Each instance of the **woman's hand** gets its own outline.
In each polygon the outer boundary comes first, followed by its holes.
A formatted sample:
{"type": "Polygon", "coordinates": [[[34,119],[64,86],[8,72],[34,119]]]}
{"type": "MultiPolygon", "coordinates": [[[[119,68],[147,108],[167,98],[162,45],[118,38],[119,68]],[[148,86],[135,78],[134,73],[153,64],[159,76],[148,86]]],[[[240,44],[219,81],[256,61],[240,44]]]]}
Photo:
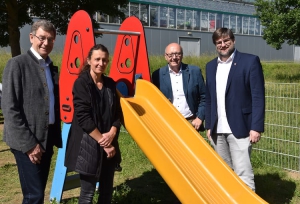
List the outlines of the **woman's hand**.
{"type": "Polygon", "coordinates": [[[115,127],[112,127],[110,131],[106,133],[103,133],[102,136],[102,138],[97,142],[101,145],[99,146],[106,147],[110,146],[116,134],[117,130],[115,127]]]}
{"type": "Polygon", "coordinates": [[[115,153],[116,155],[115,147],[111,145],[107,146],[109,147],[105,147],[103,148],[107,155],[107,158],[110,158],[114,157],[115,153]]]}

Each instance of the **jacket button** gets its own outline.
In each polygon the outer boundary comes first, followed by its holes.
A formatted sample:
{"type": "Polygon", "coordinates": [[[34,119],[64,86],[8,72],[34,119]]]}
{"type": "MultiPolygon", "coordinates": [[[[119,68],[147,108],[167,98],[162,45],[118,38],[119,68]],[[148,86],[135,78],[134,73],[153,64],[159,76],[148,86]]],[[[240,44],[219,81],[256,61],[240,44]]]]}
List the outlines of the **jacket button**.
{"type": "Polygon", "coordinates": [[[45,115],[49,115],[49,112],[47,111],[46,110],[45,115]]]}
{"type": "Polygon", "coordinates": [[[47,125],[46,124],[45,129],[48,129],[50,127],[47,125]]]}

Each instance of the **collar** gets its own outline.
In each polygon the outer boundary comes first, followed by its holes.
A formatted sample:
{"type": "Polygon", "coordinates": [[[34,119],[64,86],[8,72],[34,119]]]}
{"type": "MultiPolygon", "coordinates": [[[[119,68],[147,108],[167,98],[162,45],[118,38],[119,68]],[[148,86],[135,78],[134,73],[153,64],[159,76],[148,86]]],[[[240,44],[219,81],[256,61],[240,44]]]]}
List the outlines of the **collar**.
{"type": "Polygon", "coordinates": [[[233,61],[236,51],[236,48],[233,53],[231,55],[225,62],[221,61],[219,57],[218,57],[217,61],[218,65],[220,63],[228,63],[232,61],[233,61]]]}
{"type": "MultiPolygon", "coordinates": [[[[176,74],[170,67],[168,63],[168,67],[169,73],[173,73],[176,74]]],[[[182,64],[181,62],[179,72],[177,73],[182,73],[182,64]]]]}
{"type": "Polygon", "coordinates": [[[51,64],[52,62],[49,56],[48,55],[45,61],[43,58],[37,53],[39,52],[36,52],[33,48],[32,46],[30,49],[30,50],[33,54],[38,60],[40,65],[44,65],[49,66],[50,62],[51,64]]]}

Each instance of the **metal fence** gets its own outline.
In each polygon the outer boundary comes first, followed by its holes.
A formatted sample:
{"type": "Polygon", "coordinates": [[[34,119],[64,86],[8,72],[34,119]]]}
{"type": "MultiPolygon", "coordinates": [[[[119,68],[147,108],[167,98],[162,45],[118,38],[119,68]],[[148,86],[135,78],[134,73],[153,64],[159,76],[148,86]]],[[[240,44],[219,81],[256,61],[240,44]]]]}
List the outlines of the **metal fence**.
{"type": "Polygon", "coordinates": [[[265,132],[263,133],[261,141],[253,146],[254,152],[259,155],[263,162],[268,165],[294,171],[300,172],[300,100],[299,98],[300,84],[296,83],[265,83],[266,97],[266,105],[265,128],[265,132]]]}

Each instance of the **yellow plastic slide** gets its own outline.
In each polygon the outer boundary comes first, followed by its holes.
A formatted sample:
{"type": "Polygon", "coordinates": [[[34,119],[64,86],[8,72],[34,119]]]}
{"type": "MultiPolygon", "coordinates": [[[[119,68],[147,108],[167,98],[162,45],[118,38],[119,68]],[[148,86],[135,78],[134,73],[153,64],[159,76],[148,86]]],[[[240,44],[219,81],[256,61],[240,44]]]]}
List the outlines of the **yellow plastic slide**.
{"type": "Polygon", "coordinates": [[[210,203],[218,204],[233,203],[246,204],[267,203],[243,183],[230,168],[215,152],[205,140],[192,127],[154,85],[146,80],[138,79],[136,86],[136,92],[134,98],[127,98],[121,97],[121,104],[124,117],[124,126],[166,182],[182,203],[187,204],[210,203]]]}

